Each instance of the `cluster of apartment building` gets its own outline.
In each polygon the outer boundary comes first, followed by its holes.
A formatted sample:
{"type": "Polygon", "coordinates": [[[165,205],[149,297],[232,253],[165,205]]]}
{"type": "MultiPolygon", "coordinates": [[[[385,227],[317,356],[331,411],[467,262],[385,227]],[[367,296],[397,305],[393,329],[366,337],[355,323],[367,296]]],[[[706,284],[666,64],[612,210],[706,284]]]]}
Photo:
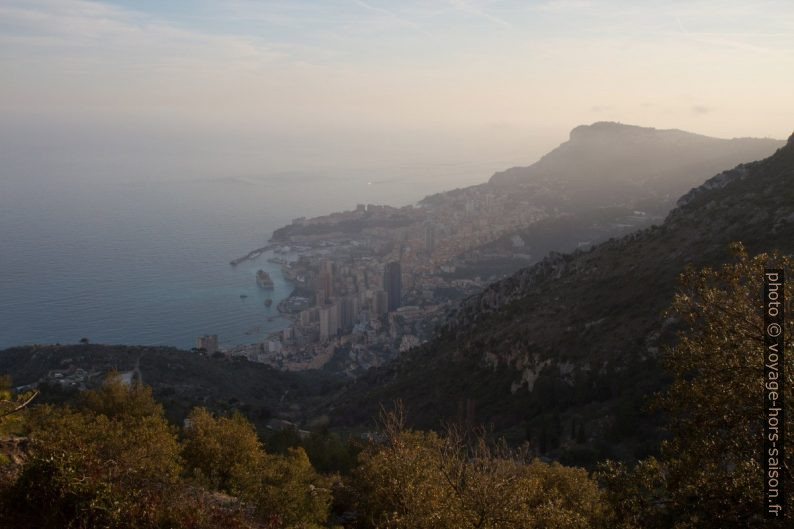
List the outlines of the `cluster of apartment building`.
{"type": "Polygon", "coordinates": [[[319,264],[316,274],[307,273],[307,283],[314,289],[315,297],[314,305],[298,314],[289,337],[294,340],[299,336],[303,337],[305,342],[327,342],[352,331],[355,325],[374,319],[380,319],[399,308],[402,303],[402,275],[401,266],[398,261],[386,263],[380,278],[371,263],[365,262],[362,267],[339,264],[330,259],[324,259],[319,264]]]}
{"type": "Polygon", "coordinates": [[[495,193],[485,185],[429,197],[419,205],[400,208],[360,204],[353,210],[311,219],[300,218],[273,234],[279,248],[301,248],[296,259],[282,264],[284,276],[296,285],[296,297],[307,298],[299,303],[281,302],[280,307],[293,321],[289,328],[270,335],[263,343],[233,348],[232,354],[244,354],[251,360],[269,363],[287,369],[318,367],[343,351],[352,363],[364,367],[378,363],[419,344],[428,337],[449,304],[438,292],[456,292],[461,296],[476,292],[492,278],[456,279],[447,276],[454,267],[454,260],[465,252],[502,236],[511,229],[538,221],[548,214],[513,195],[495,193]]]}

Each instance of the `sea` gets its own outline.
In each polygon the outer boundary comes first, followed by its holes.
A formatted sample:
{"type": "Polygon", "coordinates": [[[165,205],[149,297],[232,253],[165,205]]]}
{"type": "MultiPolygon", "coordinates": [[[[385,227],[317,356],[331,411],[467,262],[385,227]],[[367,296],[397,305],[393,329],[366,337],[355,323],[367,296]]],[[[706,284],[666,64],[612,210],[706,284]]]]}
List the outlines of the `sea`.
{"type": "Polygon", "coordinates": [[[91,343],[177,346],[188,349],[195,346],[197,336],[217,333],[222,346],[256,342],[289,323],[278,315],[277,305],[293,288],[282,276],[278,265],[268,262],[271,253],[232,268],[228,262],[266,244],[274,230],[301,216],[314,216],[354,208],[359,202],[400,206],[414,203],[427,194],[487,180],[491,172],[483,167],[480,178],[468,167],[468,179],[455,178],[456,171],[437,171],[435,178],[416,172],[412,175],[295,173],[285,172],[264,175],[101,178],[94,175],[82,177],[77,170],[63,178],[18,170],[0,174],[0,348],[33,344],[76,343],[86,337],[91,343]],[[276,285],[272,291],[257,287],[254,276],[259,268],[269,271],[276,285]],[[270,308],[264,304],[267,298],[273,299],[270,308]]]}

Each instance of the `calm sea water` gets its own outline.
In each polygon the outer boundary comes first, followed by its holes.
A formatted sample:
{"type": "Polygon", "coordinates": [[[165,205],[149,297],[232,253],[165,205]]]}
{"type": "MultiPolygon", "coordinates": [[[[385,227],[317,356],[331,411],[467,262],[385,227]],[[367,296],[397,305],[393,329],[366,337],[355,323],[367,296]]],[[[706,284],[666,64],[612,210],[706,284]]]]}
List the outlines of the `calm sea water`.
{"type": "Polygon", "coordinates": [[[261,258],[232,268],[228,261],[266,243],[273,230],[301,215],[311,216],[354,207],[359,202],[402,205],[416,201],[426,194],[453,187],[454,180],[439,178],[426,180],[398,178],[338,177],[295,175],[210,179],[138,179],[106,180],[75,175],[63,178],[35,174],[0,178],[0,347],[38,343],[74,343],[86,336],[93,342],[192,347],[200,334],[218,334],[223,345],[255,342],[268,332],[284,327],[285,321],[278,317],[276,304],[292,290],[276,266],[261,258]],[[272,293],[257,288],[254,272],[261,267],[271,272],[276,286],[272,293]],[[270,296],[274,304],[268,308],[263,302],[270,296]]]}

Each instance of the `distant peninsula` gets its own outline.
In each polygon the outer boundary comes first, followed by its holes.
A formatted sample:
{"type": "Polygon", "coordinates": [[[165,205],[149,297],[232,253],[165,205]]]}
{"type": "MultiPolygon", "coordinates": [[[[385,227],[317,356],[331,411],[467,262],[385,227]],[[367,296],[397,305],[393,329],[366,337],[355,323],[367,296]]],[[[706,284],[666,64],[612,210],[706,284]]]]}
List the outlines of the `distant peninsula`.
{"type": "Polygon", "coordinates": [[[359,203],[354,209],[313,218],[300,217],[273,233],[269,244],[233,261],[233,265],[271,251],[278,254],[283,276],[296,286],[293,295],[279,305],[293,322],[289,329],[269,336],[263,343],[235,347],[234,353],[284,369],[299,370],[326,366],[354,377],[428,340],[460,300],[482,291],[487,285],[537,262],[551,252],[565,252],[584,248],[661,222],[680,196],[717,173],[739,163],[766,157],[786,143],[778,140],[745,138],[725,140],[674,130],[661,130],[609,122],[599,122],[574,128],[568,140],[530,166],[513,168],[494,174],[487,183],[427,196],[417,204],[400,207],[359,203]]]}

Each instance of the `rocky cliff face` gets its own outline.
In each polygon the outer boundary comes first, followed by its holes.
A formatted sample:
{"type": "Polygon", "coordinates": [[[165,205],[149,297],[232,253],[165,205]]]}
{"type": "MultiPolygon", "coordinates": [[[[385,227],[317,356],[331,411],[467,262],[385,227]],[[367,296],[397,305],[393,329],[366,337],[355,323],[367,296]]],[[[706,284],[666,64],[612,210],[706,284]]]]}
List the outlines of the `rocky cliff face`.
{"type": "Polygon", "coordinates": [[[651,422],[640,420],[643,397],[664,383],[656,364],[661,345],[670,337],[670,322],[664,322],[660,315],[670,303],[678,275],[686,265],[716,265],[729,258],[728,244],[742,240],[752,253],[774,249],[794,252],[794,142],[790,142],[766,160],[741,165],[721,173],[684,195],[662,224],[584,251],[550,255],[543,261],[487,288],[484,292],[463,302],[433,342],[414,350],[386,368],[371,373],[357,385],[351,386],[335,404],[335,416],[355,420],[372,411],[374,405],[397,398],[405,402],[416,423],[428,427],[456,417],[461,401],[475,401],[478,421],[490,423],[516,441],[526,439],[537,444],[554,429],[558,443],[546,452],[558,455],[566,448],[566,433],[579,423],[587,432],[587,448],[598,451],[598,456],[632,457],[643,453],[641,439],[650,437],[651,422]]]}

